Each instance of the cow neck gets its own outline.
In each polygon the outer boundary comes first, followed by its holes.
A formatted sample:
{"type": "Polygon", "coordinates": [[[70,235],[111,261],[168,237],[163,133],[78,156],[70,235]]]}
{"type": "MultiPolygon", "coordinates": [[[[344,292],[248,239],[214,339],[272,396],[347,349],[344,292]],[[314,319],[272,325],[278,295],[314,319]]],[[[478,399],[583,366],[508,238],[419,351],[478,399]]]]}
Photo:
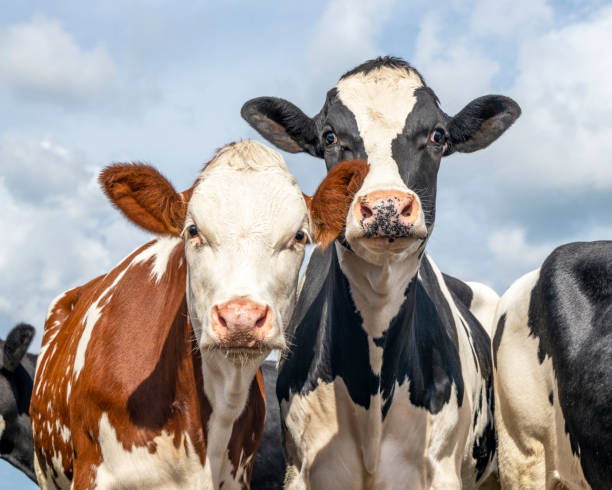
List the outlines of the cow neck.
{"type": "Polygon", "coordinates": [[[214,482],[219,482],[222,476],[236,471],[228,457],[228,448],[234,425],[244,410],[248,399],[251,385],[255,378],[260,362],[236,363],[229,361],[224,354],[218,351],[202,352],[202,370],[204,382],[204,392],[212,407],[212,411],[208,424],[207,439],[206,462],[214,482]]]}
{"type": "MultiPolygon", "coordinates": [[[[408,285],[417,275],[420,261],[418,254],[403,258],[403,260],[386,261],[378,265],[367,262],[352,251],[336,242],[335,244],[340,268],[348,281],[352,298],[363,319],[363,328],[370,338],[377,338],[382,336],[406,299],[405,292],[408,285]]],[[[380,372],[382,358],[371,359],[371,364],[374,372],[380,372]]]]}
{"type": "Polygon", "coordinates": [[[383,428],[383,400],[381,394],[382,374],[384,347],[381,343],[393,319],[407,299],[405,295],[407,287],[417,275],[420,260],[418,255],[410,256],[400,261],[384,261],[380,264],[371,264],[360,257],[351,250],[336,243],[336,251],[338,255],[338,264],[348,283],[352,299],[362,318],[362,327],[367,335],[367,343],[369,363],[374,378],[370,388],[370,406],[365,415],[365,423],[359,425],[360,447],[364,466],[370,475],[375,474],[378,467],[383,428]]]}

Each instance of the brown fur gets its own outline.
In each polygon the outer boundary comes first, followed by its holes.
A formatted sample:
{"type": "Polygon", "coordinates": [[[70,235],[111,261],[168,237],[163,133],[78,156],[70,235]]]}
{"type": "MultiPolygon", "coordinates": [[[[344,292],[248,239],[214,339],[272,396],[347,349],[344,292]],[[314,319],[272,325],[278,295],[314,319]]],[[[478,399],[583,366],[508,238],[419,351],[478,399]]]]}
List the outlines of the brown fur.
{"type": "Polygon", "coordinates": [[[128,164],[114,164],[107,167],[100,173],[99,181],[105,193],[114,205],[119,209],[133,222],[146,230],[156,234],[163,234],[180,235],[185,219],[188,201],[191,196],[191,188],[179,195],[167,180],[155,169],[148,165],[137,163],[128,164]]]}
{"type": "Polygon", "coordinates": [[[364,160],[353,160],[339,163],[331,169],[318,188],[311,200],[310,207],[315,241],[324,249],[343,232],[350,206],[355,194],[361,186],[369,170],[369,166],[364,160]]]}

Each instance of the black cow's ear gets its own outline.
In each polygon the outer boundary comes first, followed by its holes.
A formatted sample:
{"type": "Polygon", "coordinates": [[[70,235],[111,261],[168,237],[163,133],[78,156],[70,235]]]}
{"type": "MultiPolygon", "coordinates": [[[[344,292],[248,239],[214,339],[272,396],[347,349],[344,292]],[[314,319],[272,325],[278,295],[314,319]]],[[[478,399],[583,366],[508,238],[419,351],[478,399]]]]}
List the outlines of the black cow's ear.
{"type": "Polygon", "coordinates": [[[4,344],[3,359],[3,368],[11,372],[15,370],[20,363],[30,344],[35,333],[34,327],[28,324],[20,323],[10,331],[4,344]]]}
{"type": "Polygon", "coordinates": [[[292,153],[306,152],[314,156],[322,158],[322,154],[316,132],[314,121],[293,104],[283,99],[268,97],[260,97],[246,101],[241,110],[241,114],[244,119],[265,138],[282,150],[292,153]]]}
{"type": "Polygon", "coordinates": [[[488,95],[473,100],[449,121],[448,130],[450,137],[450,142],[444,155],[448,155],[456,151],[466,153],[474,152],[486,147],[494,141],[511,126],[521,113],[519,105],[510,98],[498,95],[488,95]]]}

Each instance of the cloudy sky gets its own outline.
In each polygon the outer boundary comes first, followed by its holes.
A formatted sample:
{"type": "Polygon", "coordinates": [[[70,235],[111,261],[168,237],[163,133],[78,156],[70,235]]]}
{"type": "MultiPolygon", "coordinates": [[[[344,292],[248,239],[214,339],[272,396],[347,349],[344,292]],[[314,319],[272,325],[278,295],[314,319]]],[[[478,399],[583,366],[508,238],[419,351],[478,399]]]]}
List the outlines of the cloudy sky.
{"type": "MultiPolygon", "coordinates": [[[[558,245],[571,241],[612,239],[612,159],[608,144],[612,139],[612,2],[569,0],[525,0],[377,1],[343,0],[299,2],[192,2],[146,1],[91,3],[69,0],[55,2],[35,1],[5,4],[0,19],[0,271],[0,336],[19,321],[29,321],[41,331],[47,306],[55,295],[106,271],[149,237],[126,222],[106,201],[96,183],[97,172],[108,162],[143,161],[156,165],[180,191],[190,185],[202,165],[222,144],[245,137],[261,138],[238,116],[242,103],[255,96],[270,95],[288,98],[312,116],[322,107],[325,93],[345,71],[372,57],[388,54],[403,57],[416,67],[439,96],[443,110],[453,115],[473,98],[489,93],[509,95],[520,103],[524,116],[489,149],[470,155],[454,155],[444,160],[440,171],[436,228],[428,249],[442,270],[466,280],[485,281],[501,294],[515,278],[537,266],[558,245]]],[[[324,163],[309,156],[284,155],[305,192],[312,193],[324,174],[324,163]]],[[[10,471],[5,478],[0,472],[0,488],[16,488],[16,477],[10,471]]],[[[38,352],[41,335],[37,335],[31,351],[38,352]]]]}

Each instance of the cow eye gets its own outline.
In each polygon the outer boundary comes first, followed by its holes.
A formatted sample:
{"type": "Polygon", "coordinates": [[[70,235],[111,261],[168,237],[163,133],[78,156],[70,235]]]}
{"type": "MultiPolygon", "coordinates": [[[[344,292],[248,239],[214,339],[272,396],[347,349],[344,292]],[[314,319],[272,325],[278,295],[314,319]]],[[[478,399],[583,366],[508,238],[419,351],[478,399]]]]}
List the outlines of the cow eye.
{"type": "Polygon", "coordinates": [[[338,141],[338,139],[335,133],[331,131],[328,131],[323,134],[323,138],[325,142],[326,145],[329,146],[336,144],[338,141]]]}
{"type": "Polygon", "coordinates": [[[296,243],[298,243],[302,244],[306,243],[308,236],[305,231],[301,230],[300,230],[296,232],[294,239],[296,243]]]}
{"type": "Polygon", "coordinates": [[[440,128],[436,128],[431,134],[430,139],[431,142],[437,143],[439,144],[443,142],[445,138],[445,132],[444,130],[440,128]]]}
{"type": "Polygon", "coordinates": [[[190,225],[188,228],[188,232],[191,237],[196,237],[198,234],[198,229],[196,225],[190,225]]]}

